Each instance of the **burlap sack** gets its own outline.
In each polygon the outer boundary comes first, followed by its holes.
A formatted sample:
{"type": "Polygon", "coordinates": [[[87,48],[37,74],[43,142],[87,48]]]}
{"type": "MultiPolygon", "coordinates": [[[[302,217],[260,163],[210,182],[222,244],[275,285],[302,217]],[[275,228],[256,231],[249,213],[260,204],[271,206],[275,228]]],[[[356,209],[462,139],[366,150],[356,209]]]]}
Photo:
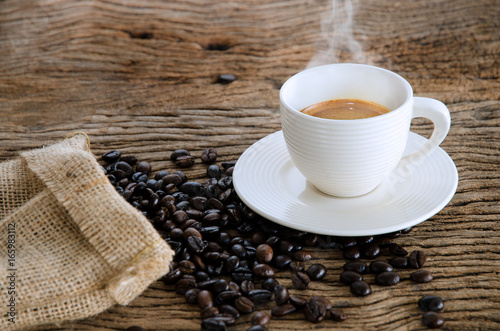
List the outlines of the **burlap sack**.
{"type": "Polygon", "coordinates": [[[88,149],[87,136],[76,135],[71,138],[46,148],[22,153],[20,157],[0,164],[0,225],[1,231],[0,254],[0,303],[2,314],[0,330],[16,329],[41,324],[84,318],[101,312],[117,303],[126,305],[148,287],[150,283],[167,273],[174,253],[143,215],[125,201],[114,189],[88,149]]]}

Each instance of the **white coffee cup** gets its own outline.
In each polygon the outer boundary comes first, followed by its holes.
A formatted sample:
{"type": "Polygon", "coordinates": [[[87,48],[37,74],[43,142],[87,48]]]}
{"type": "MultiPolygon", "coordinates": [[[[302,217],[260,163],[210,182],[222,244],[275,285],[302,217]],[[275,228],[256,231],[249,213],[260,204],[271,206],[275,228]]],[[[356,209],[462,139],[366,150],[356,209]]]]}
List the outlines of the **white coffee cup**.
{"type": "Polygon", "coordinates": [[[283,132],[287,148],[291,158],[298,170],[318,189],[324,193],[340,197],[353,197],[372,192],[392,171],[399,170],[403,174],[408,169],[408,165],[415,163],[433,151],[446,138],[450,125],[450,114],[448,108],[438,100],[413,96],[413,91],[409,83],[399,75],[388,70],[368,65],[343,63],[320,66],[305,70],[293,76],[285,82],[280,91],[280,106],[283,132]],[[335,120],[316,117],[301,112],[306,106],[333,99],[357,99],[377,103],[390,109],[388,113],[374,117],[351,120],[335,120]],[[434,130],[426,144],[416,152],[402,158],[407,141],[412,118],[423,117],[434,122],[434,130]]]}

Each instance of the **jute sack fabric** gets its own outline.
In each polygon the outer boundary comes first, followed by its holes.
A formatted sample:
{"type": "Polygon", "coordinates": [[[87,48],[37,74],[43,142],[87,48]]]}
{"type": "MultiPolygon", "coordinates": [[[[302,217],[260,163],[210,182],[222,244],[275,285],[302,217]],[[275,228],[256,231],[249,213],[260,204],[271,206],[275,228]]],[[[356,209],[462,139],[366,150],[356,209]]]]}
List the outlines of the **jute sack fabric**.
{"type": "Polygon", "coordinates": [[[152,282],[168,272],[174,253],[143,215],[124,200],[110,183],[90,151],[86,135],[79,134],[48,147],[22,153],[20,157],[0,164],[0,303],[2,311],[0,330],[20,329],[41,324],[84,318],[101,312],[116,304],[126,305],[148,287],[152,282]]]}

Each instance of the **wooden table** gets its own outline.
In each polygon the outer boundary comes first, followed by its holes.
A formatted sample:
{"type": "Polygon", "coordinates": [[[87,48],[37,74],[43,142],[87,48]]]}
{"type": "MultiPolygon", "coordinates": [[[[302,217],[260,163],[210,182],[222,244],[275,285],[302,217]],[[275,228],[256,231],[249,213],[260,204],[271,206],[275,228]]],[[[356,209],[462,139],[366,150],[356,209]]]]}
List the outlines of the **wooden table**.
{"type": "MultiPolygon", "coordinates": [[[[343,323],[325,321],[317,325],[304,321],[301,313],[270,321],[269,329],[388,329],[413,330],[422,329],[417,302],[422,295],[435,294],[445,299],[445,330],[500,330],[500,234],[499,230],[500,68],[500,4],[497,0],[354,1],[350,27],[348,7],[336,5],[336,21],[329,20],[332,6],[329,0],[183,1],[3,0],[0,4],[0,160],[7,160],[22,151],[54,142],[75,131],[87,132],[95,155],[115,149],[151,162],[155,170],[176,168],[167,156],[175,149],[187,147],[196,157],[207,147],[217,147],[222,162],[234,160],[255,141],[280,129],[278,92],[286,78],[307,67],[314,56],[333,47],[328,62],[358,61],[388,68],[407,78],[414,88],[415,95],[438,98],[448,105],[452,116],[452,127],[442,147],[456,163],[460,179],[456,195],[442,211],[396,240],[408,250],[423,249],[429,256],[428,268],[436,278],[428,284],[417,284],[407,279],[410,272],[402,271],[403,282],[387,289],[374,285],[374,294],[363,298],[354,297],[338,279],[344,260],[339,250],[312,250],[314,262],[324,263],[329,269],[324,282],[316,282],[304,295],[325,294],[350,317],[343,323]],[[236,81],[222,85],[217,78],[226,73],[236,75],[236,81]]],[[[96,316],[55,326],[40,327],[36,330],[122,330],[132,325],[140,325],[150,330],[200,329],[199,309],[174,293],[173,288],[157,281],[128,306],[117,306],[96,316]]],[[[202,179],[207,167],[199,163],[186,171],[189,179],[202,179]]],[[[413,131],[427,136],[431,129],[430,123],[414,120],[413,131]]],[[[233,329],[247,329],[250,315],[241,318],[233,329]]],[[[289,273],[283,272],[277,278],[284,284],[290,284],[289,273]]]]}

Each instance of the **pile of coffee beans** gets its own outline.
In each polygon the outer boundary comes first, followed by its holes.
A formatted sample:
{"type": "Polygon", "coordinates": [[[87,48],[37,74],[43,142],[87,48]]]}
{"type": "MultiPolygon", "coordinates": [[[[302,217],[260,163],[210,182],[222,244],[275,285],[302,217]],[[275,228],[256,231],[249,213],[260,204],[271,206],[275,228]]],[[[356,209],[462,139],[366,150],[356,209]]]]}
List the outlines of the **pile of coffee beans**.
{"type": "MultiPolygon", "coordinates": [[[[421,250],[409,253],[393,241],[403,233],[408,233],[410,229],[382,236],[371,236],[356,238],[339,238],[319,235],[287,228],[267,220],[255,213],[240,200],[232,186],[232,174],[235,162],[223,162],[219,165],[215,164],[218,156],[215,148],[208,148],[201,155],[201,161],[207,165],[207,178],[204,182],[190,181],[182,170],[171,172],[162,170],[153,174],[151,166],[146,160],[140,162],[133,156],[124,156],[118,151],[111,151],[102,155],[103,169],[109,180],[123,197],[147,217],[176,254],[169,273],[163,277],[163,283],[174,285],[176,293],[185,297],[186,302],[200,306],[201,330],[224,330],[243,314],[253,314],[251,330],[264,330],[272,317],[277,318],[299,311],[303,313],[305,319],[313,323],[319,323],[329,315],[331,320],[338,322],[346,319],[346,315],[334,307],[327,298],[320,296],[308,298],[289,294],[289,289],[274,278],[277,273],[289,273],[294,290],[304,290],[310,287],[312,281],[321,281],[327,273],[327,268],[321,264],[305,265],[313,257],[307,248],[316,247],[328,249],[340,248],[347,261],[339,280],[349,286],[354,296],[365,296],[373,293],[370,284],[363,279],[363,273],[370,272],[376,274],[375,281],[377,285],[390,286],[397,284],[401,278],[394,268],[412,268],[419,269],[426,264],[426,256],[421,250]],[[394,257],[387,262],[376,259],[384,249],[394,257]],[[273,302],[274,306],[269,314],[259,308],[273,302]],[[374,260],[368,266],[362,259],[374,260]]],[[[178,167],[185,168],[192,166],[196,160],[187,149],[173,151],[170,158],[178,167]]],[[[424,270],[416,270],[410,277],[416,282],[429,282],[433,276],[424,270]]]]}

